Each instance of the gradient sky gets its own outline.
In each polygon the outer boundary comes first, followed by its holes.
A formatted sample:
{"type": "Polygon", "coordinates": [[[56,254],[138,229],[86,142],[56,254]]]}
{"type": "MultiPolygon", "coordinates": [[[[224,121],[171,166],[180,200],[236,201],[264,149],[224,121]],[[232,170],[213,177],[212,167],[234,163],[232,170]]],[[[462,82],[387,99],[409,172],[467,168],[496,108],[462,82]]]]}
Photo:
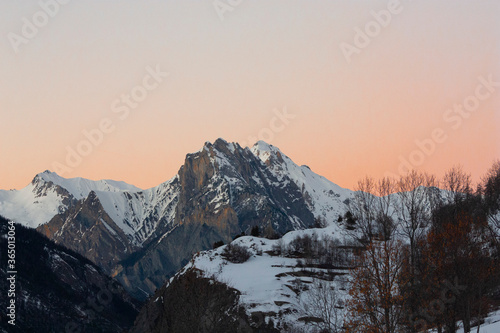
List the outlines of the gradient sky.
{"type": "Polygon", "coordinates": [[[482,76],[500,82],[500,1],[436,0],[400,1],[400,13],[391,15],[391,21],[370,39],[370,43],[347,61],[340,48],[341,42],[354,45],[355,28],[365,29],[374,19],[372,12],[386,9],[391,1],[371,1],[243,0],[220,18],[212,0],[194,1],[72,1],[60,7],[58,12],[15,52],[9,37],[12,33],[22,36],[23,25],[34,17],[43,18],[39,1],[0,1],[0,189],[23,188],[38,173],[53,168],[55,162],[65,164],[67,146],[74,148],[86,138],[81,131],[97,128],[103,119],[110,118],[114,127],[81,163],[63,176],[122,180],[143,188],[152,187],[172,177],[183,163],[185,154],[200,149],[204,143],[222,137],[228,141],[247,142],[260,133],[297,163],[309,165],[312,170],[345,187],[352,188],[358,179],[367,174],[379,179],[388,172],[397,173],[401,158],[419,161],[413,166],[440,176],[453,165],[460,164],[477,180],[500,154],[500,85],[460,124],[444,120],[447,110],[473,96],[482,76]],[[122,120],[112,109],[113,102],[143,82],[148,66],[168,72],[169,76],[122,120]],[[427,140],[437,128],[447,136],[430,154],[419,153],[415,140],[427,140]],[[280,125],[269,140],[266,130],[274,123],[275,111],[284,109],[295,116],[283,129],[280,125]]]}

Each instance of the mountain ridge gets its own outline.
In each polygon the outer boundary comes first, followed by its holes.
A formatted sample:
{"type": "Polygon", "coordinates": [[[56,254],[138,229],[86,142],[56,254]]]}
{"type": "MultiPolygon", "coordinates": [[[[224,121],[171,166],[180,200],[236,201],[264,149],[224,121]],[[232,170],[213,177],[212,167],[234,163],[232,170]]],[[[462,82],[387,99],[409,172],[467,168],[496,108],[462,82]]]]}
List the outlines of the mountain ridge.
{"type": "MultiPolygon", "coordinates": [[[[269,236],[310,227],[319,221],[333,221],[344,214],[352,191],[344,189],[312,171],[306,166],[298,166],[278,148],[259,140],[252,148],[243,148],[237,143],[231,143],[218,138],[214,143],[206,142],[200,150],[186,155],[184,163],[174,177],[150,189],[142,190],[122,182],[106,181],[87,181],[81,178],[66,180],[54,173],[47,172],[37,175],[31,185],[20,191],[24,197],[17,207],[29,217],[41,211],[45,213],[29,225],[52,239],[98,263],[107,273],[113,275],[138,297],[151,293],[189,260],[194,253],[210,248],[217,241],[229,242],[237,235],[256,227],[269,236]]],[[[17,206],[5,199],[5,193],[0,191],[0,213],[15,220],[16,216],[9,216],[7,206],[17,206]]]]}

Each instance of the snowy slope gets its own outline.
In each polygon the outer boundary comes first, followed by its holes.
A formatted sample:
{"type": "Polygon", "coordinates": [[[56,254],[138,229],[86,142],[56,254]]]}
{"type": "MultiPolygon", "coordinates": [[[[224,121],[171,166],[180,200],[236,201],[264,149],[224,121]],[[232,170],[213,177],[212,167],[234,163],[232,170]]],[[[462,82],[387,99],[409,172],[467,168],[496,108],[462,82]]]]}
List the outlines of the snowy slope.
{"type": "MultiPolygon", "coordinates": [[[[495,311],[497,312],[490,313],[488,317],[485,320],[484,324],[481,325],[479,329],[481,333],[496,333],[500,332],[500,311],[495,311]]],[[[471,332],[473,332],[477,331],[477,326],[471,328],[471,332]]],[[[463,333],[463,327],[456,332],[459,333],[463,333]]]]}
{"type": "Polygon", "coordinates": [[[339,215],[344,215],[347,206],[344,202],[352,196],[353,191],[341,187],[335,184],[324,177],[315,173],[307,166],[299,166],[277,148],[262,141],[258,141],[251,149],[254,155],[261,159],[270,169],[280,182],[281,186],[286,186],[288,181],[294,182],[302,191],[302,193],[310,209],[315,216],[324,218],[328,222],[336,221],[339,215]]]}
{"type": "MultiPolygon", "coordinates": [[[[484,319],[484,323],[480,325],[479,332],[484,333],[496,333],[500,332],[500,311],[495,311],[491,313],[484,319]]],[[[464,333],[464,330],[461,324],[461,322],[457,323],[459,327],[456,333],[464,333]]],[[[471,332],[477,332],[477,326],[473,326],[472,328],[471,326],[471,332]]],[[[429,331],[432,333],[436,333],[438,331],[434,329],[434,330],[429,331]]]]}
{"type": "Polygon", "coordinates": [[[110,192],[117,193],[127,191],[141,191],[137,187],[122,182],[110,180],[102,180],[96,181],[80,178],[66,179],[50,171],[46,171],[35,176],[33,181],[24,188],[20,190],[9,190],[11,191],[0,190],[0,214],[19,223],[32,227],[36,227],[48,221],[57,214],[64,212],[73,201],[86,198],[91,191],[110,192]]]}
{"type": "MultiPolygon", "coordinates": [[[[205,251],[197,254],[189,264],[177,274],[181,274],[192,267],[202,270],[205,277],[212,277],[235,288],[241,292],[240,301],[249,315],[253,313],[265,313],[267,318],[272,318],[275,323],[297,325],[299,318],[309,315],[305,308],[310,291],[303,287],[312,284],[315,278],[308,276],[300,276],[301,268],[297,267],[297,259],[287,257],[267,254],[276,246],[286,247],[298,236],[317,234],[319,238],[328,237],[339,240],[343,239],[334,225],[323,229],[311,229],[288,232],[281,240],[272,240],[247,236],[238,238],[231,243],[247,247],[254,254],[249,260],[240,264],[231,263],[221,256],[226,246],[220,247],[214,250],[205,251]]],[[[340,298],[347,299],[347,270],[335,269],[328,272],[338,274],[333,281],[321,280],[337,290],[340,298]]],[[[307,272],[327,272],[323,269],[308,267],[307,272]]],[[[299,326],[308,326],[303,323],[299,326]]]]}
{"type": "Polygon", "coordinates": [[[170,180],[155,187],[143,191],[127,192],[123,192],[97,191],[96,193],[104,209],[111,218],[124,232],[134,244],[139,246],[153,234],[162,220],[172,223],[174,219],[175,211],[179,193],[178,176],[176,176],[170,180]]]}
{"type": "Polygon", "coordinates": [[[50,172],[49,170],[37,175],[34,179],[38,178],[46,183],[51,182],[65,189],[78,200],[86,198],[91,191],[98,192],[96,191],[105,192],[125,192],[123,191],[134,192],[142,190],[135,186],[122,181],[108,180],[97,180],[97,181],[81,178],[71,178],[67,179],[60,176],[54,172],[50,172]]]}
{"type": "Polygon", "coordinates": [[[64,197],[59,194],[55,186],[49,186],[42,194],[38,194],[38,186],[31,183],[21,190],[14,190],[8,191],[0,190],[0,215],[27,226],[35,228],[39,225],[48,221],[55,215],[64,211],[67,206],[62,202],[69,197],[64,197]]]}

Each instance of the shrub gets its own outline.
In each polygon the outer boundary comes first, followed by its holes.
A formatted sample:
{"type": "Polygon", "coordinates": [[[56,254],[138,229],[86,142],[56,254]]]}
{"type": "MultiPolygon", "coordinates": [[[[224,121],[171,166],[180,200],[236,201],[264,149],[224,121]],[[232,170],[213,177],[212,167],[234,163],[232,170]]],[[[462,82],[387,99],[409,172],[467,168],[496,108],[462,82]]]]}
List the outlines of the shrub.
{"type": "Polygon", "coordinates": [[[271,255],[277,256],[281,256],[285,250],[285,246],[282,238],[280,238],[277,243],[272,246],[271,251],[271,255]]]}
{"type": "Polygon", "coordinates": [[[213,247],[213,249],[215,249],[225,244],[224,243],[221,239],[220,241],[218,241],[214,242],[213,247]]]}
{"type": "Polygon", "coordinates": [[[316,228],[326,228],[328,225],[328,223],[325,218],[324,218],[320,216],[320,217],[315,218],[314,224],[313,227],[316,228]]]}
{"type": "MultiPolygon", "coordinates": [[[[338,266],[342,266],[343,267],[349,265],[349,260],[348,255],[351,250],[342,247],[340,241],[327,235],[320,237],[314,233],[311,235],[306,234],[302,235],[299,235],[290,242],[286,250],[283,251],[285,256],[304,259],[305,266],[309,266],[313,265],[321,268],[332,269],[338,266]]],[[[273,254],[277,252],[277,246],[272,248],[273,254]]]]}
{"type": "Polygon", "coordinates": [[[237,244],[228,244],[225,248],[222,253],[222,257],[227,260],[233,263],[243,263],[247,261],[251,256],[252,255],[251,253],[246,246],[242,246],[237,244]]]}
{"type": "Polygon", "coordinates": [[[316,234],[310,235],[306,234],[304,235],[300,235],[291,241],[289,245],[289,253],[294,256],[299,256],[307,258],[312,258],[314,252],[314,248],[317,244],[318,239],[316,234]]]}
{"type": "Polygon", "coordinates": [[[344,216],[344,218],[346,222],[346,229],[351,231],[356,229],[356,221],[354,217],[350,211],[347,211],[344,216]]]}
{"type": "Polygon", "coordinates": [[[241,234],[239,234],[233,237],[233,240],[235,240],[241,237],[246,236],[245,232],[243,231],[242,230],[241,234]]]}

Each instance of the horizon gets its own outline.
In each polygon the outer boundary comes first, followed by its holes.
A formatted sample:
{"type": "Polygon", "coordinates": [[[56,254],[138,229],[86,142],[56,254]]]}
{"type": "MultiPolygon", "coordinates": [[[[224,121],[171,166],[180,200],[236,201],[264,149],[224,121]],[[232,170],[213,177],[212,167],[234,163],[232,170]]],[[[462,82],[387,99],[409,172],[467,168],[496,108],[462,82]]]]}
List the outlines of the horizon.
{"type": "Polygon", "coordinates": [[[359,179],[367,175],[377,179],[390,175],[398,176],[408,169],[425,171],[440,178],[453,166],[462,165],[476,184],[500,155],[500,25],[497,17],[500,3],[493,0],[436,3],[429,0],[418,2],[392,0],[345,3],[335,1],[233,2],[225,7],[216,6],[216,1],[198,2],[150,1],[138,3],[132,1],[108,2],[93,0],[83,3],[58,0],[30,1],[21,3],[0,2],[0,53],[1,57],[0,110],[5,119],[0,124],[0,172],[0,189],[22,189],[40,170],[51,170],[66,178],[117,179],[144,189],[153,187],[175,176],[187,153],[196,151],[204,142],[219,138],[249,146],[260,139],[279,148],[297,164],[310,166],[311,170],[344,188],[352,189],[359,179]]]}

